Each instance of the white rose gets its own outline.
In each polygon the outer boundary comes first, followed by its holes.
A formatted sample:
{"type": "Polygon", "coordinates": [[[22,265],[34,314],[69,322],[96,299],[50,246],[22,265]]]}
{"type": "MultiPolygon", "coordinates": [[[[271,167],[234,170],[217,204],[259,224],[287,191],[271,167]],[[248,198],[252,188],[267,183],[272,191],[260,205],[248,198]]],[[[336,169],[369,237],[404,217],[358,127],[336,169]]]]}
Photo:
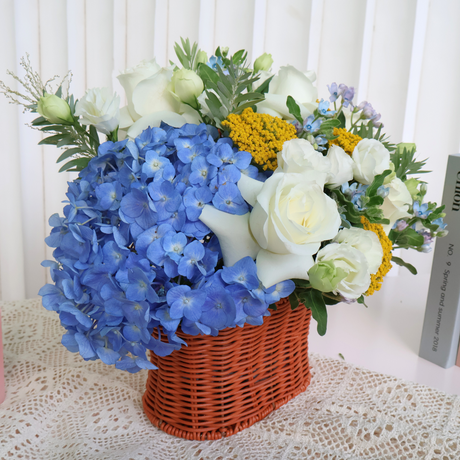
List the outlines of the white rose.
{"type": "Polygon", "coordinates": [[[331,170],[331,161],[321,153],[316,151],[310,142],[304,139],[292,139],[284,143],[282,151],[278,152],[277,156],[278,164],[278,168],[276,172],[282,171],[286,173],[301,173],[305,171],[316,171],[320,173],[324,173],[329,174],[331,170]]]}
{"type": "Polygon", "coordinates": [[[107,135],[113,131],[118,127],[120,115],[119,107],[120,99],[116,94],[112,94],[109,88],[95,88],[87,91],[85,95],[76,103],[75,115],[80,117],[80,122],[84,125],[94,125],[98,131],[107,135]]]}
{"type": "Polygon", "coordinates": [[[385,218],[389,219],[390,223],[382,226],[387,235],[396,221],[402,218],[409,217],[408,209],[412,203],[412,196],[404,183],[398,178],[394,178],[390,183],[383,185],[389,188],[389,194],[384,200],[384,202],[381,208],[385,218]]]}
{"type": "Polygon", "coordinates": [[[356,146],[352,154],[353,164],[353,171],[354,177],[359,183],[368,185],[372,183],[375,176],[384,172],[385,170],[390,169],[390,152],[384,147],[382,143],[374,139],[362,139],[356,146]]]}
{"type": "Polygon", "coordinates": [[[335,188],[340,186],[346,182],[353,180],[353,161],[349,155],[340,147],[336,145],[332,145],[329,149],[326,158],[330,160],[331,168],[329,178],[327,184],[330,188],[335,188]]]}
{"type": "Polygon", "coordinates": [[[171,90],[171,80],[173,73],[172,69],[168,68],[162,68],[153,60],[151,61],[142,61],[139,65],[132,69],[128,69],[117,77],[121,84],[125,90],[128,102],[128,106],[121,108],[120,128],[124,129],[129,127],[144,116],[149,116],[157,112],[167,112],[180,113],[180,102],[177,101],[171,90]]]}
{"type": "Polygon", "coordinates": [[[320,250],[317,255],[315,267],[322,262],[332,262],[336,268],[344,272],[346,276],[338,282],[337,286],[333,291],[334,294],[339,294],[348,299],[356,299],[366,292],[369,287],[371,280],[368,264],[366,258],[362,252],[347,244],[331,243],[320,250]]]}
{"type": "MultiPolygon", "coordinates": [[[[250,228],[255,239],[261,247],[273,253],[282,254],[312,255],[319,249],[321,242],[332,238],[337,234],[341,221],[336,202],[324,193],[322,187],[306,174],[278,173],[273,175],[263,183],[262,187],[256,198],[256,202],[250,216],[250,228]]],[[[310,172],[314,176],[315,172],[310,172]]]]}
{"type": "Polygon", "coordinates": [[[286,104],[287,96],[292,96],[300,108],[302,117],[305,118],[312,114],[317,107],[318,92],[312,82],[315,78],[314,73],[310,72],[306,75],[292,66],[286,66],[281,68],[276,76],[272,79],[269,86],[269,90],[265,95],[265,100],[257,104],[258,112],[265,113],[288,120],[292,120],[295,118],[290,114],[286,104]]]}
{"type": "Polygon", "coordinates": [[[356,227],[348,228],[344,228],[334,237],[333,242],[338,243],[346,243],[363,253],[368,263],[370,274],[376,274],[382,262],[383,256],[383,250],[378,237],[374,232],[356,227]]]}
{"type": "Polygon", "coordinates": [[[180,100],[195,107],[196,100],[202,93],[204,89],[203,81],[194,71],[186,69],[180,69],[173,73],[171,82],[172,84],[172,91],[178,96],[180,100]]]}

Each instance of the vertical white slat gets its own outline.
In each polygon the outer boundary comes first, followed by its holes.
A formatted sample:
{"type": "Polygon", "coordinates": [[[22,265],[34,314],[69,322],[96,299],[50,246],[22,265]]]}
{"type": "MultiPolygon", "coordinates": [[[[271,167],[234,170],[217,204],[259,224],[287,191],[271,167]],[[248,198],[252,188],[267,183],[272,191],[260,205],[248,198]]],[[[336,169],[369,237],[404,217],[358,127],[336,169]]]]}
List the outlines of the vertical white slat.
{"type": "Polygon", "coordinates": [[[72,0],[67,0],[67,32],[68,54],[68,67],[72,73],[72,77],[71,92],[79,99],[84,93],[87,87],[86,74],[86,1],[80,1],[76,2],[72,0]]]}
{"type": "Polygon", "coordinates": [[[114,64],[112,72],[112,79],[114,92],[120,96],[120,108],[126,105],[127,101],[122,87],[116,78],[117,75],[128,67],[127,58],[128,24],[128,0],[114,0],[113,33],[113,56],[114,64]]]}
{"type": "MultiPolygon", "coordinates": [[[[40,0],[39,18],[40,22],[40,70],[43,81],[56,75],[63,76],[68,73],[67,44],[66,9],[67,3],[59,0],[40,0]]],[[[58,173],[63,163],[56,164],[56,160],[63,151],[53,146],[43,146],[44,158],[44,167],[45,231],[48,236],[51,230],[48,224],[48,217],[55,213],[63,215],[63,206],[62,202],[65,198],[69,173],[58,173]]],[[[46,259],[52,259],[52,253],[54,249],[45,245],[46,259]]],[[[52,87],[57,89],[59,78],[52,87]]],[[[47,272],[47,282],[51,282],[48,270],[47,272]]]]}
{"type": "Polygon", "coordinates": [[[402,137],[404,142],[413,142],[415,131],[418,100],[422,67],[424,54],[425,41],[428,19],[430,0],[417,0],[416,16],[415,21],[409,79],[405,113],[403,133],[402,137]]]}
{"type": "Polygon", "coordinates": [[[242,48],[248,50],[248,61],[253,60],[252,50],[248,48],[252,42],[254,18],[254,6],[255,0],[234,0],[230,2],[223,0],[217,0],[216,4],[215,41],[215,46],[229,47],[231,55],[242,48]]]}
{"type": "Polygon", "coordinates": [[[384,124],[384,132],[389,135],[393,143],[401,142],[404,119],[404,105],[407,95],[416,7],[416,0],[409,0],[405,2],[398,0],[377,0],[376,5],[373,36],[367,93],[363,98],[358,97],[356,102],[360,103],[364,98],[371,103],[377,112],[381,113],[381,120],[384,124]],[[391,24],[391,33],[388,33],[388,24],[391,24]],[[398,15],[393,14],[397,9],[398,15]]]}
{"type": "MultiPolygon", "coordinates": [[[[45,250],[44,239],[46,235],[45,226],[44,177],[44,161],[42,148],[37,146],[42,134],[26,125],[37,116],[20,112],[18,122],[19,128],[17,134],[19,138],[21,166],[23,236],[24,260],[24,271],[26,291],[26,297],[35,297],[40,289],[46,282],[46,270],[39,265],[45,258],[45,250]]],[[[39,13],[39,6],[38,1],[18,0],[14,3],[15,25],[16,57],[17,64],[26,53],[30,53],[30,59],[33,69],[40,73],[39,13]]],[[[23,78],[24,74],[22,69],[18,67],[14,71],[23,78]]]]}
{"type": "Polygon", "coordinates": [[[357,101],[362,101],[367,98],[369,79],[370,74],[371,56],[373,39],[375,18],[376,0],[366,0],[366,9],[364,26],[363,39],[359,80],[357,95],[357,101]]]}
{"type": "Polygon", "coordinates": [[[174,43],[180,43],[180,38],[189,38],[191,44],[198,42],[199,36],[200,0],[188,0],[184,2],[183,0],[169,0],[169,12],[168,23],[169,21],[167,42],[168,64],[170,60],[179,65],[179,62],[174,51],[174,43]]]}
{"type": "Polygon", "coordinates": [[[200,48],[208,53],[208,57],[213,54],[216,47],[215,44],[215,15],[216,9],[215,0],[200,0],[199,15],[199,27],[198,44],[200,48]]]}
{"type": "Polygon", "coordinates": [[[342,83],[356,88],[359,82],[359,78],[366,5],[362,0],[350,0],[343,2],[332,0],[324,0],[323,19],[323,26],[321,32],[321,45],[317,70],[318,79],[317,84],[319,96],[324,98],[328,97],[327,84],[333,82],[342,83]]]}
{"type": "Polygon", "coordinates": [[[252,47],[252,51],[253,61],[262,54],[264,53],[265,49],[265,36],[266,30],[267,8],[267,0],[255,0],[254,7],[254,19],[253,30],[252,47]]]}
{"type": "Polygon", "coordinates": [[[307,66],[308,70],[313,70],[317,73],[319,66],[319,61],[321,46],[321,41],[323,22],[324,0],[312,0],[311,7],[310,26],[308,44],[308,57],[307,66]]]}
{"type": "Polygon", "coordinates": [[[99,87],[107,87],[112,89],[113,55],[113,2],[110,0],[100,0],[96,1],[86,0],[86,67],[87,89],[99,87]]]}
{"type": "Polygon", "coordinates": [[[169,1],[165,0],[156,0],[155,5],[154,35],[153,47],[157,63],[162,66],[168,65],[168,51],[167,53],[168,45],[167,41],[168,33],[168,29],[169,5],[169,1]]]}
{"type": "Polygon", "coordinates": [[[264,50],[272,55],[274,62],[272,68],[274,72],[278,71],[280,67],[288,64],[293,66],[302,71],[308,70],[307,67],[308,47],[311,18],[311,4],[312,0],[284,0],[282,3],[277,0],[267,0],[265,32],[264,50]]]}
{"type": "Polygon", "coordinates": [[[126,67],[133,67],[137,65],[143,60],[151,60],[154,56],[154,41],[156,26],[154,28],[156,13],[156,7],[155,2],[148,0],[127,0],[126,17],[126,67]]]}
{"type": "MultiPolygon", "coordinates": [[[[2,165],[0,169],[0,207],[2,215],[0,229],[0,300],[19,300],[25,298],[23,233],[22,215],[21,208],[22,199],[20,150],[18,135],[18,112],[21,111],[16,105],[10,104],[4,96],[0,94],[0,134],[2,141],[2,149],[0,154],[2,165]]],[[[17,62],[15,43],[14,0],[1,0],[0,5],[2,13],[0,17],[0,43],[7,44],[2,51],[2,59],[0,59],[0,79],[6,83],[13,90],[17,88],[15,81],[6,75],[6,70],[15,70],[17,62]]]]}

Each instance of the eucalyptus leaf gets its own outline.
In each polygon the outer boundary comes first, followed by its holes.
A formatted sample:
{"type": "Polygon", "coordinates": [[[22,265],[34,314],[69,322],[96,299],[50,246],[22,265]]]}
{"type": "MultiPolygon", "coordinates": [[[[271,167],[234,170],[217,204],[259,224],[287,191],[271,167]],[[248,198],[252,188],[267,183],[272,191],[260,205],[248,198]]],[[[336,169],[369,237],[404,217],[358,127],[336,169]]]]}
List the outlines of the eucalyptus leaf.
{"type": "Polygon", "coordinates": [[[417,269],[414,266],[409,263],[405,262],[405,261],[398,257],[393,256],[391,260],[393,262],[398,265],[406,268],[414,275],[418,274],[417,273],[417,269]]]}

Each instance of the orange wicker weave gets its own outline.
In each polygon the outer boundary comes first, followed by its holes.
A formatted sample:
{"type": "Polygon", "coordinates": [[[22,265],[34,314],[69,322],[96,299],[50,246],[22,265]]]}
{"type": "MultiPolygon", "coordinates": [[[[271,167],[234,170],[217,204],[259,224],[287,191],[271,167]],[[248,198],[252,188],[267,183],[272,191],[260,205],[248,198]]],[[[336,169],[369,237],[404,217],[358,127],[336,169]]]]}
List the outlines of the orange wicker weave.
{"type": "Polygon", "coordinates": [[[194,336],[178,333],[188,344],[165,358],[151,354],[151,362],[160,369],[149,371],[143,402],[144,410],[152,423],[169,434],[192,440],[212,440],[235,434],[259,421],[306,389],[311,379],[308,357],[308,335],[311,312],[301,305],[292,311],[288,300],[284,299],[277,304],[277,311],[272,311],[270,317],[264,317],[264,325],[228,328],[220,332],[218,336],[194,336]]]}

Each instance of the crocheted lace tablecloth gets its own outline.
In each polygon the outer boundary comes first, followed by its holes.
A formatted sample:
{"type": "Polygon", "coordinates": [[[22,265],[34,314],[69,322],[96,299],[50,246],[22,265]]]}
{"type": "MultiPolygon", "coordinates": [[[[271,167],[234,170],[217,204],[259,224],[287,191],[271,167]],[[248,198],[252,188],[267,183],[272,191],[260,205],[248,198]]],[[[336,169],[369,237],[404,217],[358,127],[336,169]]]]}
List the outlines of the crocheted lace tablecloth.
{"type": "Polygon", "coordinates": [[[412,459],[460,460],[460,399],[431,388],[359,368],[343,361],[311,355],[313,380],[307,391],[253,426],[234,436],[216,441],[189,441],[171,436],[154,427],[144,414],[141,400],[147,375],[146,371],[133,375],[97,362],[86,362],[78,355],[68,352],[60,343],[63,331],[56,313],[47,311],[35,300],[0,303],[2,309],[7,397],[0,407],[0,458],[52,460],[62,459],[159,460],[193,459],[214,460],[325,459],[330,460],[373,459],[377,460],[412,459]]]}

